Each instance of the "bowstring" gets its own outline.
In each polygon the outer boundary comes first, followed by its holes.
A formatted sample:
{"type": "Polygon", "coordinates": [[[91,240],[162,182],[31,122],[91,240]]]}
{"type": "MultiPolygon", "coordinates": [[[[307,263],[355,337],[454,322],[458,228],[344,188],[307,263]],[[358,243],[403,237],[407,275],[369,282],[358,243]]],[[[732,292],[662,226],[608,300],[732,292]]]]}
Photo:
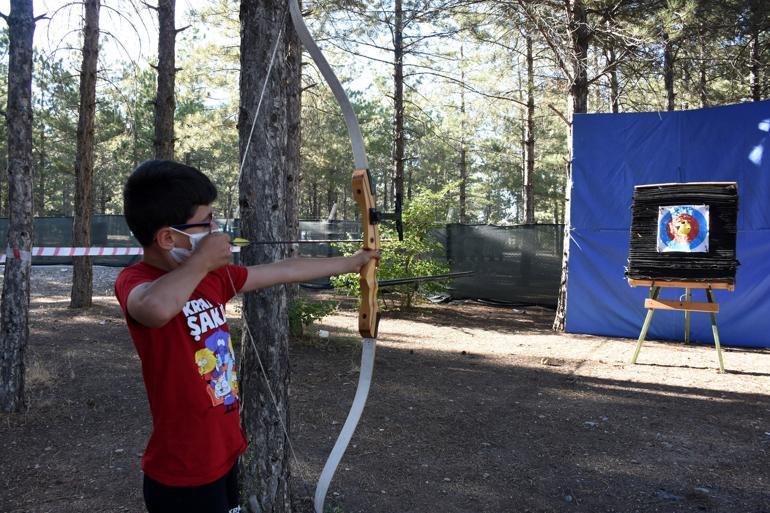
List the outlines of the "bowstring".
{"type": "MultiPolygon", "coordinates": [[[[241,311],[243,332],[241,338],[241,362],[243,361],[245,353],[245,346],[244,341],[247,335],[251,346],[256,356],[259,367],[272,402],[277,412],[282,429],[290,450],[291,455],[296,465],[305,486],[307,487],[307,482],[303,473],[301,464],[294,448],[283,416],[277,400],[268,378],[267,372],[255,343],[247,322],[246,316],[245,305],[242,304],[241,311]]],[[[238,294],[228,267],[226,267],[226,272],[235,295],[238,294]]]]}
{"type": "Polygon", "coordinates": [[[263,85],[260,94],[254,116],[244,150],[243,157],[240,163],[238,179],[236,183],[240,183],[243,170],[248,154],[257,119],[262,105],[268,82],[270,78],[272,69],[279,44],[280,44],[286,19],[288,8],[284,7],[279,30],[275,45],[274,45],[263,85]]]}
{"type": "MultiPolygon", "coordinates": [[[[245,304],[242,302],[241,314],[243,331],[241,335],[240,360],[244,362],[246,346],[244,342],[247,336],[251,347],[255,355],[264,381],[270,397],[279,419],[282,430],[290,450],[291,455],[307,495],[311,496],[308,486],[308,481],[304,473],[302,465],[293,446],[285,420],[269,380],[268,375],[250,330],[246,316],[245,304]]],[[[266,90],[271,74],[277,51],[282,39],[288,8],[284,7],[279,30],[271,55],[262,88],[260,93],[244,151],[243,157],[240,163],[237,184],[240,184],[242,176],[256,124],[263,102],[266,90]]],[[[225,267],[234,295],[239,295],[228,267],[225,267]]]]}

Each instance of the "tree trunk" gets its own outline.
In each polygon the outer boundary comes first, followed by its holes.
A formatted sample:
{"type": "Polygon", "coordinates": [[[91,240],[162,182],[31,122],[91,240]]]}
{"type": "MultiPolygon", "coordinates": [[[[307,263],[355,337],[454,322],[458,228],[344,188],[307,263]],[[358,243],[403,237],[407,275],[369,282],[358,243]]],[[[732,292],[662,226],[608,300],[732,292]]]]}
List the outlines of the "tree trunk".
{"type": "MultiPolygon", "coordinates": [[[[47,166],[46,162],[47,154],[46,131],[44,126],[40,131],[40,137],[38,153],[39,158],[34,171],[33,186],[36,190],[33,202],[35,215],[40,216],[45,216],[45,192],[46,172],[47,166]]],[[[42,98],[38,105],[41,109],[45,107],[42,98]]]]}
{"type": "MultiPolygon", "coordinates": [[[[290,30],[286,36],[287,98],[287,138],[286,161],[286,227],[285,240],[295,240],[299,238],[298,192],[300,181],[301,111],[301,55],[301,43],[296,32],[290,30]]],[[[287,293],[290,299],[299,295],[299,284],[286,284],[287,293]]],[[[289,252],[287,256],[298,256],[298,247],[293,245],[286,248],[289,252]]]]}
{"type": "Polygon", "coordinates": [[[154,151],[156,158],[173,160],[175,139],[174,130],[175,96],[175,38],[176,34],[175,23],[175,0],[158,0],[159,37],[158,44],[158,67],[157,95],[154,101],[155,119],[154,151]]]}
{"type": "Polygon", "coordinates": [[[466,215],[466,209],[467,199],[466,195],[467,187],[467,152],[464,137],[461,141],[460,158],[460,172],[459,211],[459,224],[465,224],[467,220],[466,215]]]}
{"type": "MultiPolygon", "coordinates": [[[[7,177],[6,172],[0,172],[0,217],[7,217],[7,204],[4,200],[6,196],[6,185],[7,177]]],[[[7,157],[7,151],[4,151],[5,155],[2,157],[0,157],[0,169],[3,169],[7,171],[8,166],[7,157]]],[[[8,134],[3,132],[1,136],[7,140],[8,134]]]]}
{"type": "Polygon", "coordinates": [[[664,47],[664,61],[663,65],[664,85],[667,97],[667,111],[671,111],[675,110],[674,76],[674,53],[673,46],[670,40],[668,33],[663,33],[664,47]]]}
{"type": "Polygon", "coordinates": [[[467,154],[465,133],[466,127],[466,120],[465,115],[466,111],[465,100],[465,95],[464,50],[461,44],[460,53],[461,79],[460,90],[461,103],[460,110],[460,154],[459,169],[460,173],[459,196],[459,224],[466,224],[467,192],[467,154]]]}
{"type": "MultiPolygon", "coordinates": [[[[336,193],[336,188],[333,184],[329,183],[326,188],[325,209],[326,213],[330,210],[332,205],[335,201],[337,196],[336,193]]],[[[319,206],[318,210],[313,218],[320,220],[323,216],[319,206]]]]}
{"type": "Polygon", "coordinates": [[[102,181],[99,188],[99,211],[102,215],[106,214],[106,206],[108,199],[108,186],[102,181]]]}
{"type": "Polygon", "coordinates": [[[707,52],[705,47],[706,43],[706,38],[702,24],[699,24],[698,30],[699,48],[699,87],[700,107],[705,108],[709,106],[709,103],[707,93],[707,81],[706,56],[707,52]]]}
{"type": "MultiPolygon", "coordinates": [[[[94,132],[96,101],[95,96],[98,55],[99,22],[100,0],[85,0],[85,18],[83,52],[80,80],[80,99],[75,170],[75,203],[73,229],[73,245],[84,247],[91,246],[91,222],[93,210],[94,132]]],[[[92,306],[93,276],[91,257],[79,257],[73,259],[73,279],[70,308],[88,307],[92,306]]]]}
{"type": "Polygon", "coordinates": [[[750,66],[750,74],[751,96],[752,100],[756,102],[761,100],[761,80],[760,75],[761,71],[760,54],[760,44],[759,42],[760,32],[755,22],[752,27],[750,50],[751,59],[750,66]]]}
{"type": "Polygon", "coordinates": [[[412,196],[413,174],[413,168],[415,167],[410,165],[406,170],[406,189],[407,187],[406,198],[407,200],[411,200],[412,196]]]}
{"type": "Polygon", "coordinates": [[[311,185],[310,194],[310,207],[311,217],[314,219],[320,218],[319,199],[318,197],[319,193],[318,189],[319,185],[317,180],[314,179],[311,185]]]}
{"type": "MultiPolygon", "coordinates": [[[[691,87],[692,81],[691,77],[690,66],[682,66],[682,77],[681,82],[683,91],[692,91],[691,87]]],[[[690,95],[684,95],[681,106],[681,110],[686,110],[690,108],[690,95]]]]}
{"type": "Polygon", "coordinates": [[[132,140],[132,168],[138,167],[139,161],[139,86],[137,82],[134,82],[135,87],[133,93],[134,94],[132,110],[132,119],[130,128],[132,140]]]}
{"type": "Polygon", "coordinates": [[[230,184],[227,188],[226,196],[225,209],[225,230],[234,230],[233,211],[233,191],[234,187],[230,184]]]}
{"type": "Polygon", "coordinates": [[[6,112],[8,129],[9,224],[6,246],[7,259],[5,263],[0,318],[2,337],[0,344],[0,409],[4,412],[22,411],[25,402],[24,387],[24,357],[29,334],[29,315],[31,252],[33,236],[33,177],[31,89],[33,54],[32,46],[35,27],[32,0],[12,0],[8,17],[9,35],[8,95],[6,112]]]}
{"type": "Polygon", "coordinates": [[[393,199],[395,200],[398,195],[403,193],[404,187],[404,165],[405,143],[404,132],[403,61],[404,50],[403,45],[403,19],[402,0],[395,0],[395,13],[393,31],[394,55],[394,150],[393,158],[394,164],[394,189],[393,199]]]}
{"type": "MultiPolygon", "coordinates": [[[[518,125],[520,133],[520,137],[519,141],[521,145],[520,151],[521,159],[519,163],[521,172],[521,187],[514,188],[516,210],[515,215],[516,223],[524,223],[526,218],[526,205],[524,189],[526,168],[526,159],[527,157],[526,144],[527,137],[526,132],[526,120],[518,125]]],[[[519,105],[526,105],[526,101],[523,94],[524,88],[524,82],[521,63],[517,61],[517,78],[516,89],[518,92],[519,105]]],[[[522,110],[521,118],[525,120],[526,116],[522,110]]]]}
{"type": "Polygon", "coordinates": [[[564,221],[564,247],[558,303],[553,325],[554,330],[563,331],[565,326],[567,303],[568,270],[570,231],[571,170],[573,143],[574,114],[587,112],[588,85],[587,68],[587,59],[589,43],[592,35],[587,24],[587,17],[582,0],[569,0],[569,19],[568,28],[572,45],[571,52],[571,70],[572,82],[568,99],[568,119],[570,123],[567,142],[570,154],[565,166],[567,188],[565,192],[564,221]]]}
{"type": "Polygon", "coordinates": [[[64,178],[64,183],[62,187],[62,215],[65,217],[69,217],[72,215],[71,208],[71,195],[69,178],[66,175],[64,178]]]}
{"type": "MultiPolygon", "coordinates": [[[[3,200],[6,195],[6,188],[5,184],[6,180],[6,174],[0,171],[0,217],[7,217],[6,210],[6,205],[3,200]]],[[[4,167],[7,171],[7,161],[4,167]]],[[[6,138],[7,138],[7,135],[3,134],[6,138]]]]}
{"type": "Polygon", "coordinates": [[[534,176],[535,154],[534,115],[535,111],[534,96],[534,74],[532,37],[527,33],[526,40],[527,95],[527,110],[525,140],[525,159],[524,182],[525,224],[533,224],[535,221],[535,204],[533,180],[534,176]]]}
{"type": "MultiPolygon", "coordinates": [[[[391,181],[393,173],[392,166],[385,171],[385,175],[381,181],[383,186],[377,190],[377,195],[379,196],[383,210],[387,210],[389,205],[390,195],[390,189],[392,185],[391,181]]],[[[355,219],[358,220],[358,216],[360,212],[355,204],[352,205],[354,213],[355,219]]],[[[346,199],[347,195],[344,196],[346,199]]]]}
{"type": "Polygon", "coordinates": [[[617,56],[614,47],[610,46],[608,50],[607,65],[609,69],[610,102],[611,113],[619,113],[619,83],[617,67],[617,56]]]}
{"type": "MultiPolygon", "coordinates": [[[[525,52],[527,80],[527,103],[524,139],[524,161],[523,184],[524,218],[525,225],[533,225],[535,221],[535,209],[534,186],[533,182],[535,161],[535,132],[534,117],[535,109],[534,96],[535,92],[534,85],[534,68],[533,41],[528,27],[525,37],[526,54],[525,52]]],[[[537,234],[533,226],[528,226],[523,233],[524,244],[522,246],[520,256],[520,267],[522,286],[529,286],[532,278],[532,264],[537,234]]]]}
{"type": "MultiPolygon", "coordinates": [[[[243,0],[240,7],[241,46],[240,51],[240,108],[238,124],[241,161],[245,162],[239,185],[239,203],[243,237],[252,240],[280,240],[287,232],[287,150],[296,146],[288,140],[291,105],[289,82],[296,80],[296,66],[286,66],[287,43],[279,43],[272,72],[267,75],[272,49],[278,38],[281,19],[285,20],[284,34],[291,32],[290,17],[281,18],[285,8],[283,1],[243,0]],[[261,87],[267,76],[268,80],[262,110],[256,118],[253,139],[246,150],[261,87]]],[[[250,443],[246,453],[241,458],[242,471],[241,486],[245,497],[253,496],[262,513],[291,512],[289,481],[290,469],[288,440],[282,426],[290,427],[288,404],[289,373],[287,296],[285,287],[277,286],[245,294],[243,314],[253,339],[253,346],[247,335],[243,340],[243,357],[239,374],[242,381],[241,391],[242,424],[250,443]]],[[[242,262],[248,266],[276,261],[286,256],[281,245],[249,245],[242,250],[242,262]]]]}
{"type": "MultiPolygon", "coordinates": [[[[593,88],[594,96],[594,107],[590,108],[590,99],[589,102],[589,110],[593,110],[595,112],[602,112],[603,96],[602,89],[598,79],[597,79],[593,88]]],[[[589,47],[589,53],[591,60],[590,69],[596,71],[598,76],[598,70],[600,69],[601,65],[599,57],[598,47],[594,47],[593,52],[589,47]]],[[[589,93],[591,89],[589,86],[589,93]]]]}

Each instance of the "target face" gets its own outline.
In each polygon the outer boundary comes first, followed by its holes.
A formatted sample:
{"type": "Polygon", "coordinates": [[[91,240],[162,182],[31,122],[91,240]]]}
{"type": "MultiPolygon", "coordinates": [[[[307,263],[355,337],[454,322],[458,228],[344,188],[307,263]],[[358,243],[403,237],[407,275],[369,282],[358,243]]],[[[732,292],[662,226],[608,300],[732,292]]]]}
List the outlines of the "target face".
{"type": "Polygon", "coordinates": [[[682,205],[678,206],[659,206],[657,248],[657,252],[672,252],[707,253],[709,249],[709,205],[682,205]]]}

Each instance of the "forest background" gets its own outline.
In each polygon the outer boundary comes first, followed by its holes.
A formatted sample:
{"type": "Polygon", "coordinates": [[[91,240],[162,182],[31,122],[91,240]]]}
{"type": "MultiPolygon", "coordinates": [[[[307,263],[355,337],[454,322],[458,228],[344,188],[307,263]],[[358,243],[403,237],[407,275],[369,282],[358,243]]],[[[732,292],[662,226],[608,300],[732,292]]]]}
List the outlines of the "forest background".
{"type": "MultiPolygon", "coordinates": [[[[322,1],[304,5],[311,30],[352,95],[366,139],[381,204],[391,209],[398,176],[402,172],[406,200],[422,188],[435,191],[453,182],[451,209],[436,213],[438,221],[501,224],[563,222],[571,103],[576,85],[587,89],[585,112],[624,112],[689,109],[764,99],[769,91],[768,8],[759,1],[584,1],[587,45],[585,80],[578,84],[570,66],[576,47],[567,2],[541,1],[516,2],[408,1],[358,3],[322,1]],[[403,66],[398,73],[398,53],[403,66]]],[[[237,216],[239,32],[238,1],[212,0],[177,4],[176,76],[175,158],[204,169],[221,191],[217,207],[221,216],[237,216]]],[[[122,214],[122,184],[138,162],[153,157],[153,103],[156,93],[157,15],[142,2],[105,2],[102,7],[97,89],[93,193],[95,213],[122,214]]],[[[73,216],[83,14],[80,4],[43,1],[35,10],[48,16],[36,26],[33,95],[34,216],[73,216]]],[[[356,206],[349,198],[350,148],[344,123],[332,95],[312,65],[303,65],[302,136],[298,210],[300,219],[324,219],[336,203],[338,218],[355,219],[356,206]]],[[[0,35],[0,104],[6,104],[8,29],[0,35]]],[[[0,167],[6,168],[7,126],[0,123],[0,167]]],[[[7,215],[7,176],[0,176],[0,214],[7,215]]]]}

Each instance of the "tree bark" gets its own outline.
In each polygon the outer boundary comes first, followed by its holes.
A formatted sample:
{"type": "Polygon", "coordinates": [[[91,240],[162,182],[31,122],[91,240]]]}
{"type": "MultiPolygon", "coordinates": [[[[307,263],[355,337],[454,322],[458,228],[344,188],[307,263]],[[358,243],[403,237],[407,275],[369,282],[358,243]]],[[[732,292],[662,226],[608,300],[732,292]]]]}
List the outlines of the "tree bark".
{"type": "Polygon", "coordinates": [[[460,176],[459,193],[459,224],[466,224],[467,192],[467,153],[465,132],[466,128],[465,86],[464,59],[464,50],[461,44],[460,53],[461,79],[460,88],[461,105],[460,108],[460,146],[459,172],[460,176]]]}
{"type": "MultiPolygon", "coordinates": [[[[337,189],[332,183],[327,184],[325,201],[324,210],[328,213],[336,201],[337,195],[337,189]]],[[[315,214],[314,219],[320,220],[323,216],[319,206],[318,210],[315,214]]]]}
{"type": "MultiPolygon", "coordinates": [[[[524,223],[526,218],[526,203],[524,191],[527,153],[526,146],[527,135],[526,134],[526,115],[524,110],[522,110],[521,118],[525,121],[517,125],[520,132],[519,136],[521,160],[519,162],[521,174],[521,186],[514,189],[516,210],[515,211],[515,217],[516,223],[524,223]]],[[[516,64],[517,76],[516,89],[518,92],[519,105],[526,105],[526,101],[523,91],[525,89],[521,63],[517,60],[517,66],[516,64]]],[[[525,61],[524,68],[526,65],[526,54],[525,61]]]]}
{"type": "MultiPolygon", "coordinates": [[[[6,173],[0,171],[0,216],[4,217],[8,216],[7,208],[7,204],[4,200],[6,196],[6,184],[7,178],[6,173]]],[[[7,159],[7,151],[4,151],[5,155],[0,162],[0,169],[4,169],[7,171],[8,166],[7,159]]],[[[7,133],[3,133],[2,137],[7,140],[7,133]]]]}
{"type": "Polygon", "coordinates": [[[108,196],[109,192],[108,190],[108,186],[102,181],[99,187],[99,213],[103,215],[106,214],[106,204],[108,200],[108,196]]]}
{"type": "Polygon", "coordinates": [[[668,33],[663,33],[664,49],[664,60],[663,64],[664,86],[666,91],[667,101],[667,111],[671,111],[675,110],[674,74],[674,53],[673,46],[670,40],[668,33]]]}
{"type": "Polygon", "coordinates": [[[705,108],[709,106],[707,91],[707,78],[706,55],[706,39],[705,28],[702,23],[699,23],[698,29],[699,73],[699,87],[700,107],[705,108]]]}
{"type": "Polygon", "coordinates": [[[68,179],[66,179],[62,187],[62,214],[64,217],[68,217],[72,216],[71,191],[70,188],[70,183],[68,179]]]}
{"type": "Polygon", "coordinates": [[[9,52],[7,114],[8,134],[9,224],[6,247],[7,259],[5,263],[0,312],[0,322],[2,333],[0,344],[0,409],[4,412],[22,411],[25,403],[24,386],[24,357],[29,334],[29,315],[31,252],[33,236],[33,174],[31,86],[32,82],[33,40],[35,25],[32,0],[11,0],[10,13],[7,18],[9,29],[9,52]]]}
{"type": "Polygon", "coordinates": [[[617,66],[617,58],[614,46],[610,46],[607,51],[607,60],[606,65],[609,69],[610,102],[610,111],[613,113],[619,113],[619,98],[620,90],[617,66]]]}
{"type": "MultiPolygon", "coordinates": [[[[38,160],[34,170],[33,185],[36,189],[35,196],[33,201],[35,216],[45,216],[45,198],[46,170],[47,166],[46,162],[47,156],[46,133],[45,126],[40,131],[40,135],[38,151],[38,160]]],[[[39,108],[43,110],[44,104],[42,94],[39,103],[39,108]]]]}
{"type": "Polygon", "coordinates": [[[158,64],[157,69],[158,77],[156,97],[154,101],[155,117],[154,151],[156,159],[174,159],[175,140],[174,127],[175,99],[175,39],[176,35],[175,20],[175,0],[158,0],[159,37],[158,44],[158,64]]]}
{"type": "Polygon", "coordinates": [[[588,87],[587,64],[588,49],[592,34],[588,28],[586,12],[582,0],[568,0],[568,30],[571,43],[570,72],[572,79],[568,101],[568,119],[570,123],[567,142],[570,154],[565,166],[567,187],[565,193],[564,220],[564,247],[561,277],[557,308],[552,329],[563,332],[565,326],[567,307],[568,268],[570,233],[571,170],[573,143],[574,114],[587,112],[588,87]]]}
{"type": "Polygon", "coordinates": [[[756,23],[752,23],[750,50],[751,59],[750,64],[750,75],[751,97],[754,102],[761,101],[761,80],[760,45],[759,41],[760,35],[759,29],[756,23]]]}
{"type": "Polygon", "coordinates": [[[535,113],[534,92],[534,80],[533,47],[532,37],[527,33],[526,40],[526,58],[527,80],[527,110],[525,140],[525,159],[524,182],[525,224],[533,224],[535,221],[535,204],[533,178],[534,178],[535,154],[534,113],[535,113]]]}
{"type": "MultiPolygon", "coordinates": [[[[289,81],[296,80],[296,67],[286,66],[287,43],[279,41],[272,73],[267,74],[272,48],[278,37],[281,19],[285,22],[284,35],[292,30],[289,17],[283,18],[284,1],[242,0],[240,8],[241,45],[240,50],[240,108],[238,124],[241,161],[246,160],[239,186],[239,203],[243,237],[252,240],[280,240],[287,232],[287,149],[296,147],[288,142],[290,108],[289,81]],[[257,117],[251,145],[248,141],[263,80],[268,80],[262,110],[257,117]]],[[[253,338],[253,346],[247,335],[243,340],[243,357],[240,370],[242,423],[250,444],[242,459],[241,487],[244,497],[254,497],[262,513],[291,512],[289,481],[290,469],[288,440],[281,426],[290,427],[288,389],[289,385],[288,324],[287,296],[285,287],[277,286],[245,294],[243,314],[253,338]]],[[[278,260],[286,256],[281,245],[249,245],[242,250],[242,262],[247,265],[262,264],[278,260]]]]}
{"type": "Polygon", "coordinates": [[[393,155],[394,167],[394,189],[393,200],[399,194],[403,194],[404,186],[404,162],[405,148],[404,125],[404,108],[403,87],[404,83],[403,70],[403,57],[404,53],[403,42],[403,15],[402,0],[395,0],[395,11],[393,31],[394,55],[394,151],[393,155]]]}
{"type": "Polygon", "coordinates": [[[310,194],[310,210],[312,214],[312,218],[316,219],[320,218],[319,192],[318,190],[319,186],[318,180],[314,179],[311,185],[310,194]]]}
{"type": "MultiPolygon", "coordinates": [[[[302,88],[301,73],[301,43],[295,31],[290,30],[286,36],[287,100],[287,116],[286,183],[286,227],[285,240],[295,240],[299,238],[298,192],[300,181],[301,116],[301,92],[302,88]]],[[[299,284],[287,284],[286,289],[290,299],[296,297],[299,293],[299,284]]],[[[294,246],[287,246],[288,256],[297,256],[298,248],[294,246]]]]}
{"type": "MultiPolygon", "coordinates": [[[[84,247],[91,246],[91,224],[93,209],[94,131],[96,108],[96,78],[98,55],[99,21],[100,0],[85,0],[85,16],[83,52],[80,81],[80,98],[75,169],[75,205],[73,225],[73,245],[84,247]]],[[[79,257],[73,259],[73,279],[70,308],[90,307],[92,303],[93,283],[93,273],[91,257],[79,257]]]]}

